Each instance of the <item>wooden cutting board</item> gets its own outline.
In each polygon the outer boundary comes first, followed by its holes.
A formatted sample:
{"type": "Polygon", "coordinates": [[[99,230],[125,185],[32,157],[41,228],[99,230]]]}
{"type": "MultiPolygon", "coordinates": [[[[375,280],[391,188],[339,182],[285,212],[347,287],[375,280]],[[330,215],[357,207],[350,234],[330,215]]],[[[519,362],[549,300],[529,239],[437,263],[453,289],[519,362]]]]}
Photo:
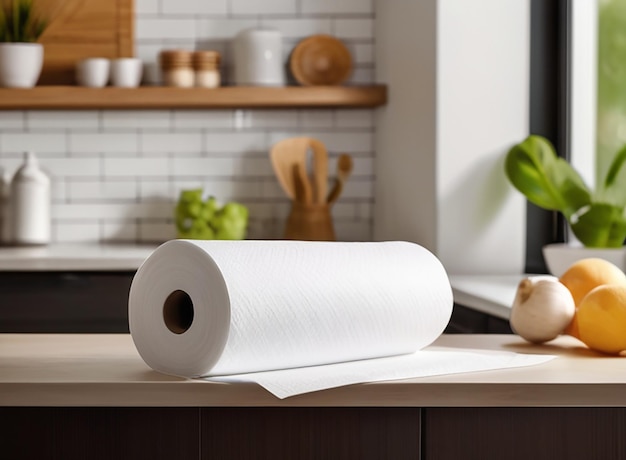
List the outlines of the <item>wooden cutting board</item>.
{"type": "Polygon", "coordinates": [[[133,25],[134,21],[133,10],[133,0],[35,0],[37,11],[49,19],[49,25],[38,41],[44,45],[44,67],[38,85],[63,84],[75,84],[74,72],[76,61],[88,57],[132,57],[134,46],[133,25]]]}

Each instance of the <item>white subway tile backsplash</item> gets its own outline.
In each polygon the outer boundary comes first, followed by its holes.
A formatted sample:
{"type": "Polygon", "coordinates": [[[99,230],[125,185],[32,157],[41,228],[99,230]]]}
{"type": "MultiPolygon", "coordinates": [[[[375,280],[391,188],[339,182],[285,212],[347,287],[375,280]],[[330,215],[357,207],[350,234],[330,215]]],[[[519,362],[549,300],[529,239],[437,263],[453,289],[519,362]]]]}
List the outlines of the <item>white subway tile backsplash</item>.
{"type": "Polygon", "coordinates": [[[333,33],[339,38],[344,40],[349,39],[373,39],[374,35],[374,24],[373,19],[334,19],[333,24],[333,33]]]}
{"type": "Polygon", "coordinates": [[[131,206],[128,209],[136,219],[172,219],[174,215],[175,205],[175,200],[171,199],[162,199],[164,200],[144,203],[138,203],[131,206]]]}
{"type": "Polygon", "coordinates": [[[356,180],[353,178],[352,180],[348,180],[343,189],[342,197],[347,198],[355,198],[370,199],[373,195],[373,181],[368,179],[369,180],[356,180]]]}
{"type": "Polygon", "coordinates": [[[22,132],[18,133],[8,132],[4,132],[0,138],[0,151],[8,153],[21,153],[27,151],[32,151],[36,154],[48,154],[52,153],[57,154],[64,154],[67,150],[66,134],[62,132],[60,133],[49,132],[51,133],[38,133],[22,132]]]}
{"type": "Polygon", "coordinates": [[[167,110],[136,111],[132,110],[110,110],[102,112],[102,126],[104,130],[130,130],[132,131],[141,128],[148,130],[154,130],[161,131],[169,129],[171,125],[171,112],[167,110]]]}
{"type": "Polygon", "coordinates": [[[200,177],[200,176],[213,178],[226,176],[231,177],[260,177],[274,174],[268,157],[210,157],[208,158],[173,158],[173,174],[177,176],[191,176],[200,177]]]}
{"type": "MultiPolygon", "coordinates": [[[[274,29],[280,31],[285,39],[302,39],[311,35],[320,34],[331,34],[331,20],[327,18],[286,18],[282,19],[274,18],[261,18],[261,26],[274,29]]],[[[292,45],[286,48],[291,49],[292,45]]]]}
{"type": "Polygon", "coordinates": [[[88,129],[97,130],[99,125],[99,116],[98,111],[65,111],[61,113],[57,111],[26,111],[26,124],[29,130],[52,129],[59,129],[73,130],[88,129]]]}
{"type": "Polygon", "coordinates": [[[338,128],[368,128],[373,129],[374,125],[374,110],[337,110],[335,116],[335,123],[338,128]]]}
{"type": "Polygon", "coordinates": [[[68,222],[58,221],[53,223],[54,229],[54,233],[58,242],[81,242],[100,241],[100,225],[96,222],[68,222]]]}
{"type": "Polygon", "coordinates": [[[51,203],[62,203],[67,200],[66,185],[66,181],[64,178],[56,177],[51,177],[51,203]]]}
{"type": "Polygon", "coordinates": [[[373,216],[373,204],[369,202],[363,202],[358,204],[358,208],[357,217],[361,219],[367,220],[371,220],[373,216]]]}
{"type": "Polygon", "coordinates": [[[133,242],[137,240],[138,233],[137,224],[134,219],[118,219],[116,220],[107,220],[101,223],[101,237],[102,241],[115,242],[133,242]]]}
{"type": "Polygon", "coordinates": [[[145,63],[149,62],[158,63],[159,57],[159,53],[167,46],[162,43],[141,43],[141,42],[136,45],[136,57],[140,58],[145,63]]]}
{"type": "Polygon", "coordinates": [[[301,5],[302,13],[307,14],[369,14],[373,13],[373,0],[301,0],[301,5]]]}
{"type": "Polygon", "coordinates": [[[260,128],[276,128],[283,129],[298,126],[298,121],[297,116],[294,116],[293,110],[237,110],[235,117],[235,126],[237,130],[260,128]]]}
{"type": "Polygon", "coordinates": [[[172,174],[175,176],[195,176],[195,177],[211,175],[233,175],[235,170],[235,165],[232,158],[196,158],[174,157],[172,160],[172,174]]]}
{"type": "Polygon", "coordinates": [[[368,64],[372,65],[374,62],[374,48],[373,44],[367,43],[366,44],[360,43],[350,44],[350,48],[353,61],[358,65],[361,64],[368,64]]]}
{"type": "Polygon", "coordinates": [[[122,219],[130,217],[127,204],[97,203],[82,204],[69,203],[65,203],[53,203],[51,210],[52,219],[57,221],[66,220],[82,220],[115,219],[122,219]]]}
{"type": "Polygon", "coordinates": [[[140,241],[160,243],[176,238],[176,230],[175,225],[171,222],[160,222],[146,221],[148,222],[141,221],[138,230],[140,241]]]}
{"type": "Polygon", "coordinates": [[[23,129],[25,126],[25,112],[21,111],[0,111],[0,135],[4,129],[23,129]]]}
{"type": "Polygon", "coordinates": [[[334,221],[341,219],[345,220],[348,219],[353,219],[356,217],[357,209],[358,205],[350,202],[345,202],[340,198],[334,204],[331,209],[331,211],[334,221]]]}
{"type": "Polygon", "coordinates": [[[68,198],[71,202],[90,201],[115,201],[122,200],[133,201],[138,198],[138,187],[134,180],[122,181],[94,181],[72,180],[67,183],[67,190],[68,198]]]}
{"type": "Polygon", "coordinates": [[[41,167],[49,173],[53,178],[78,177],[87,177],[94,178],[99,177],[102,173],[100,161],[98,158],[41,158],[40,161],[41,167]]]}
{"type": "Polygon", "coordinates": [[[203,15],[226,15],[228,12],[228,0],[161,0],[162,10],[162,14],[180,14],[203,15]]]}
{"type": "Polygon", "coordinates": [[[203,150],[202,143],[202,134],[198,132],[180,133],[163,133],[143,132],[141,135],[141,150],[144,155],[148,156],[159,153],[198,153],[203,150]]]}
{"type": "Polygon", "coordinates": [[[319,109],[317,110],[301,110],[299,114],[299,123],[300,127],[305,129],[324,128],[332,128],[334,124],[334,116],[332,110],[319,109]]]}
{"type": "Polygon", "coordinates": [[[196,22],[195,18],[172,18],[162,19],[144,18],[136,23],[136,39],[140,40],[151,39],[165,40],[170,39],[187,39],[192,40],[196,38],[196,22]]]}
{"type": "Polygon", "coordinates": [[[229,110],[206,111],[188,110],[177,110],[173,112],[173,126],[175,130],[184,130],[209,129],[225,129],[233,127],[233,111],[229,110]]]}
{"type": "Polygon", "coordinates": [[[241,173],[243,176],[266,177],[274,177],[274,172],[270,161],[269,156],[259,157],[249,158],[245,159],[242,163],[242,168],[241,173]]]}
{"type": "Polygon", "coordinates": [[[230,0],[232,13],[235,15],[249,15],[254,14],[261,15],[284,14],[284,15],[295,14],[297,2],[296,0],[230,0]]]}
{"type": "Polygon", "coordinates": [[[150,178],[141,178],[139,181],[139,198],[142,202],[153,201],[160,201],[165,198],[169,198],[173,196],[172,191],[172,183],[170,180],[160,179],[151,180],[150,178]]]}
{"type": "Polygon", "coordinates": [[[207,152],[214,153],[238,152],[242,153],[259,152],[267,151],[268,147],[266,132],[231,132],[227,133],[209,132],[205,134],[205,148],[207,152]]]}
{"type": "Polygon", "coordinates": [[[155,14],[159,13],[159,6],[160,0],[135,0],[134,8],[135,12],[138,16],[139,19],[141,19],[141,15],[146,14],[155,14]]]}
{"type": "Polygon", "coordinates": [[[372,241],[372,225],[371,221],[367,220],[347,221],[349,220],[340,220],[334,222],[335,233],[338,241],[372,241]]]}
{"type": "Polygon", "coordinates": [[[73,156],[90,155],[103,153],[108,154],[122,153],[125,154],[136,153],[139,149],[139,135],[134,132],[98,133],[93,133],[71,132],[69,135],[69,151],[73,156]]]}
{"type": "Polygon", "coordinates": [[[203,188],[206,195],[215,197],[220,204],[224,204],[229,201],[247,199],[257,199],[261,192],[261,182],[247,179],[248,178],[236,179],[228,179],[212,178],[204,183],[203,188]]]}
{"type": "Polygon", "coordinates": [[[352,74],[348,80],[349,84],[364,85],[371,84],[375,82],[375,78],[374,69],[370,67],[357,67],[353,70],[352,74]]]}
{"type": "Polygon", "coordinates": [[[278,178],[274,177],[263,181],[262,185],[262,189],[261,196],[267,199],[286,199],[287,195],[278,182],[278,178]]]}
{"type": "Polygon", "coordinates": [[[197,32],[196,39],[213,39],[211,40],[219,39],[223,40],[225,39],[229,40],[235,37],[242,30],[250,28],[258,27],[260,23],[258,19],[243,19],[222,18],[218,19],[198,19],[196,24],[197,32]]]}
{"type": "Polygon", "coordinates": [[[104,167],[104,175],[108,177],[135,177],[158,176],[168,176],[169,172],[169,159],[165,157],[155,158],[146,158],[142,157],[134,158],[117,158],[105,158],[103,163],[104,167]]]}

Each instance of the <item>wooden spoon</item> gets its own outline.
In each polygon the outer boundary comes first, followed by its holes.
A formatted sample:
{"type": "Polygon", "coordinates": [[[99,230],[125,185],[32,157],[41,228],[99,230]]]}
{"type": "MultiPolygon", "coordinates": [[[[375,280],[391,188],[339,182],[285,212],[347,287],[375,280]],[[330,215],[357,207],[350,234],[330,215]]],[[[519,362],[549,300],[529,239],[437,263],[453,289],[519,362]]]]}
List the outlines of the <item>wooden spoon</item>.
{"type": "Polygon", "coordinates": [[[345,184],[352,171],[353,167],[353,161],[351,156],[347,154],[342,154],[339,158],[337,164],[337,178],[335,184],[333,188],[328,196],[327,202],[330,204],[334,203],[338,198],[342,192],[345,184]]]}
{"type": "Polygon", "coordinates": [[[310,139],[306,137],[296,137],[282,140],[274,145],[270,152],[270,158],[275,173],[281,186],[290,199],[296,198],[296,186],[295,179],[296,169],[293,165],[302,164],[306,169],[306,159],[307,149],[310,139]]]}

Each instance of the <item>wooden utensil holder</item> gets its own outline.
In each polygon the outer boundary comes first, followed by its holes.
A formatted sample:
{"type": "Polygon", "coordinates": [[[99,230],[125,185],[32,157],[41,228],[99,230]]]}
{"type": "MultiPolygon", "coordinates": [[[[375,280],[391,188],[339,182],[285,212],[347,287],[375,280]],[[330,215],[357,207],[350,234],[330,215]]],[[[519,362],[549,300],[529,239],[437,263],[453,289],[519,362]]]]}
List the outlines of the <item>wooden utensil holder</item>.
{"type": "Polygon", "coordinates": [[[286,223],[285,232],[285,239],[292,240],[325,241],[334,241],[336,239],[330,210],[330,206],[326,203],[322,204],[305,204],[300,202],[294,201],[286,223]]]}

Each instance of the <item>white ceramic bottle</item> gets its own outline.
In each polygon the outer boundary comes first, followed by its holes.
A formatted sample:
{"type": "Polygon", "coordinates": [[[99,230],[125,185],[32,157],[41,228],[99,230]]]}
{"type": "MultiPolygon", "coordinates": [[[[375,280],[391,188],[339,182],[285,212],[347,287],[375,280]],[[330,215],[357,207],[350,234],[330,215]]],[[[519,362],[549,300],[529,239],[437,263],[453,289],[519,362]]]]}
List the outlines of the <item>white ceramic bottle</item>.
{"type": "Polygon", "coordinates": [[[50,243],[51,227],[51,206],[50,179],[40,168],[34,153],[25,151],[23,164],[16,172],[11,182],[10,197],[10,204],[12,228],[12,238],[14,243],[20,245],[38,245],[50,243]]]}
{"type": "Polygon", "coordinates": [[[10,188],[11,178],[10,174],[0,167],[0,217],[2,221],[0,228],[0,245],[9,245],[12,241],[11,233],[12,229],[10,211],[10,188]]]}

